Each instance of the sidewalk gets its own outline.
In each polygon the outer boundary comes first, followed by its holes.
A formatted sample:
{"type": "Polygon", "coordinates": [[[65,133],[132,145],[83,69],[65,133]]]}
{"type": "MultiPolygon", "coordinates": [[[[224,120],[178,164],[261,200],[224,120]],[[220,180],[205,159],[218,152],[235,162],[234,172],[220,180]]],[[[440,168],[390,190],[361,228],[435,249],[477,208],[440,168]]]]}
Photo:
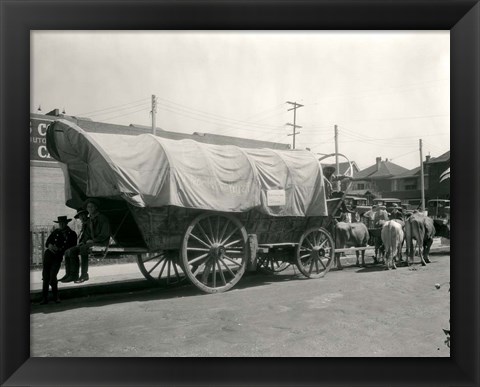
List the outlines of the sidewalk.
{"type": "MultiPolygon", "coordinates": [[[[147,281],[140,271],[137,263],[113,263],[102,265],[90,265],[89,270],[89,281],[80,284],[59,282],[59,288],[60,298],[64,299],[88,296],[102,294],[141,290],[150,288],[154,285],[147,281]]],[[[34,302],[40,301],[41,297],[42,279],[41,269],[30,271],[30,300],[34,302]]],[[[441,240],[436,237],[430,251],[433,253],[449,253],[450,248],[447,240],[441,240]]],[[[355,255],[354,253],[342,258],[342,262],[348,265],[355,263],[355,255]]],[[[63,267],[58,274],[58,278],[63,277],[64,273],[63,267]]],[[[365,258],[372,256],[372,250],[366,252],[365,258]]]]}
{"type": "MultiPolygon", "coordinates": [[[[106,293],[144,289],[152,286],[144,277],[136,263],[126,263],[122,264],[89,265],[89,281],[79,284],[73,282],[67,283],[58,282],[59,288],[60,298],[63,299],[106,293]]],[[[40,269],[30,271],[30,301],[38,301],[41,299],[42,279],[42,273],[40,269]]],[[[58,278],[63,277],[64,273],[63,267],[58,274],[58,278]]]]}

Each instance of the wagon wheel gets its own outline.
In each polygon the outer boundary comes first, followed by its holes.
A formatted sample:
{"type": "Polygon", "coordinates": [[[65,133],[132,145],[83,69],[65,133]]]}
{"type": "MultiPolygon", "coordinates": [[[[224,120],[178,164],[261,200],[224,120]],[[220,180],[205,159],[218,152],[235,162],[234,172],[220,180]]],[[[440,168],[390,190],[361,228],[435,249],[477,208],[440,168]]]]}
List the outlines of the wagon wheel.
{"type": "Polygon", "coordinates": [[[208,293],[224,292],[234,286],[240,279],[245,271],[247,260],[247,234],[245,229],[238,219],[230,215],[212,214],[206,213],[200,215],[194,219],[187,229],[183,238],[181,254],[183,266],[188,277],[195,286],[208,293]]]}
{"type": "Polygon", "coordinates": [[[307,277],[312,278],[321,278],[329,271],[333,263],[334,253],[334,242],[329,232],[323,228],[310,228],[302,235],[296,250],[296,255],[295,257],[297,266],[300,272],[307,277]]]}
{"type": "Polygon", "coordinates": [[[289,262],[278,260],[274,256],[266,254],[267,255],[260,256],[257,261],[257,266],[258,270],[264,273],[269,274],[273,274],[278,273],[283,271],[289,267],[289,262]]]}
{"type": "Polygon", "coordinates": [[[182,269],[177,251],[158,251],[160,252],[141,254],[137,254],[137,263],[141,272],[147,280],[158,285],[165,286],[171,286],[176,285],[183,281],[187,278],[183,269],[182,269]]]}

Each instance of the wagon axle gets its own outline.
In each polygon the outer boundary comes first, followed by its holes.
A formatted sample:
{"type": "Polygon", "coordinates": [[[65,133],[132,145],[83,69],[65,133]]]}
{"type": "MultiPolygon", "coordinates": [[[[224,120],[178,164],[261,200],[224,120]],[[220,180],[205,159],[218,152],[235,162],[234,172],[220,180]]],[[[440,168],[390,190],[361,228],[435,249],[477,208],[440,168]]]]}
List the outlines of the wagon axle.
{"type": "Polygon", "coordinates": [[[216,260],[223,258],[224,254],[225,256],[226,251],[225,247],[219,243],[215,243],[211,246],[210,251],[210,256],[214,258],[216,260]]]}

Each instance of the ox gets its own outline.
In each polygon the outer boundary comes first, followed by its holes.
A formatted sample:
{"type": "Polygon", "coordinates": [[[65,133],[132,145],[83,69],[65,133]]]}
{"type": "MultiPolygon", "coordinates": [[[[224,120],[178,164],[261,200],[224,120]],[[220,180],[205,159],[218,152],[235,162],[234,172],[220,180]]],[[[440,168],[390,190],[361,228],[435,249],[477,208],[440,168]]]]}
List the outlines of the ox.
{"type": "MultiPolygon", "coordinates": [[[[369,239],[369,233],[365,224],[361,223],[352,223],[340,222],[335,225],[335,248],[360,247],[366,247],[369,239]]],[[[340,260],[340,253],[335,253],[335,264],[338,269],[343,269],[340,260]]],[[[365,266],[364,256],[366,251],[362,249],[362,266],[365,266]]],[[[359,266],[359,251],[356,251],[356,265],[359,266]]]]}
{"type": "Polygon", "coordinates": [[[385,248],[385,264],[387,270],[396,269],[395,259],[401,260],[401,254],[404,238],[404,233],[403,228],[401,223],[395,220],[390,220],[383,225],[381,232],[381,237],[383,244],[385,248]]]}
{"type": "Polygon", "coordinates": [[[433,242],[433,238],[435,234],[434,220],[421,213],[416,212],[411,215],[405,223],[405,227],[407,248],[407,264],[410,265],[410,260],[413,265],[414,256],[413,239],[416,240],[419,247],[419,255],[423,266],[430,262],[429,255],[430,248],[433,242]]]}

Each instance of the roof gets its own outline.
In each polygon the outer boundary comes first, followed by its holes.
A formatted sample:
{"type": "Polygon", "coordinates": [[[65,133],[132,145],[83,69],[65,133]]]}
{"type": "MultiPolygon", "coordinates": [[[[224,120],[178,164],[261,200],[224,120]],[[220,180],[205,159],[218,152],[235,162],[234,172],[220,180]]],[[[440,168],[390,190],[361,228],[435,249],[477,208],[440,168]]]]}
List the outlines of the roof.
{"type": "Polygon", "coordinates": [[[353,179],[356,180],[373,179],[388,178],[402,174],[408,172],[408,169],[407,169],[389,161],[381,161],[378,170],[377,168],[377,163],[353,175],[353,179]]]}
{"type": "Polygon", "coordinates": [[[418,177],[418,176],[420,173],[420,167],[417,167],[413,169],[392,177],[391,179],[409,178],[414,177],[418,177]]]}
{"type": "MultiPolygon", "coordinates": [[[[177,132],[167,131],[162,128],[157,127],[156,136],[173,140],[190,139],[203,143],[222,145],[233,145],[245,148],[265,148],[285,150],[290,149],[290,145],[276,142],[265,141],[213,134],[196,132],[191,134],[177,132]]],[[[73,116],[59,115],[42,115],[31,113],[32,117],[52,120],[63,119],[69,120],[88,132],[97,133],[119,134],[126,135],[137,135],[151,133],[152,129],[151,126],[139,125],[140,124],[120,125],[94,121],[88,118],[82,118],[73,116]]]]}
{"type": "Polygon", "coordinates": [[[429,164],[433,163],[437,163],[446,162],[450,161],[450,151],[448,151],[438,157],[430,159],[428,162],[429,164]]]}

